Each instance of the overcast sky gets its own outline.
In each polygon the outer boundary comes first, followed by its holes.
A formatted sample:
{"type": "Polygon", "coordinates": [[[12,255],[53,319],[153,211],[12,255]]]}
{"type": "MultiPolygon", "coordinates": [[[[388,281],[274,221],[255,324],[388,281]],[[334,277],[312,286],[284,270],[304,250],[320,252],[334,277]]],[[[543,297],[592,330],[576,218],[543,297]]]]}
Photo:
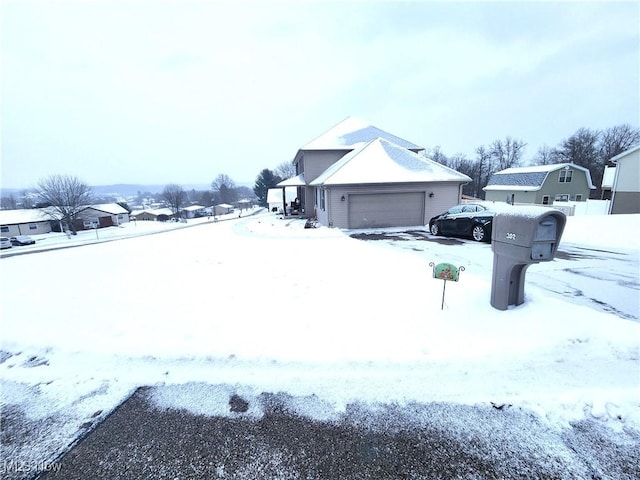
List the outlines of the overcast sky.
{"type": "Polygon", "coordinates": [[[299,148],[351,114],[382,129],[429,149],[439,145],[446,155],[462,153],[473,159],[475,148],[509,136],[526,141],[525,161],[529,160],[543,144],[554,146],[580,128],[601,129],[625,123],[639,126],[640,19],[639,2],[520,2],[262,1],[50,1],[2,1],[2,187],[28,188],[50,174],[71,174],[94,186],[116,183],[170,184],[208,184],[222,172],[238,183],[252,186],[261,170],[291,161],[299,148]]]}

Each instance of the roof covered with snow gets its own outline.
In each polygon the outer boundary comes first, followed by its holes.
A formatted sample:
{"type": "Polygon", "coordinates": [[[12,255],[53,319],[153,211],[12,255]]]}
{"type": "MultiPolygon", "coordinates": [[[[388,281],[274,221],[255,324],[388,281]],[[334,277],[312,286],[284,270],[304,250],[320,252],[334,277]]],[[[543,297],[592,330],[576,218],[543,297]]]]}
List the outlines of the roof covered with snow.
{"type": "Polygon", "coordinates": [[[5,225],[12,225],[45,221],[49,221],[53,218],[43,209],[13,209],[11,210],[0,210],[0,224],[5,225]]]}
{"type": "Polygon", "coordinates": [[[617,155],[610,159],[610,161],[615,162],[616,162],[628,156],[633,153],[638,152],[636,151],[640,150],[640,145],[631,148],[617,155]]]}
{"type": "Polygon", "coordinates": [[[282,181],[277,184],[278,187],[289,187],[302,186],[306,185],[303,172],[302,173],[298,175],[282,181]]]}
{"type": "Polygon", "coordinates": [[[376,138],[360,148],[349,153],[334,164],[313,181],[310,185],[380,184],[385,183],[437,182],[458,182],[465,183],[471,181],[470,177],[424,157],[382,138],[376,138]]]}
{"type": "Polygon", "coordinates": [[[103,212],[110,214],[128,214],[129,212],[123,207],[116,203],[105,203],[101,204],[90,205],[84,209],[91,209],[103,212]]]}
{"type": "Polygon", "coordinates": [[[514,167],[505,169],[492,175],[489,180],[485,190],[500,190],[504,189],[517,190],[538,190],[542,187],[549,173],[567,168],[584,171],[590,188],[595,188],[591,180],[591,176],[589,170],[583,167],[570,163],[560,163],[562,164],[544,165],[539,165],[523,167],[514,167]]]}
{"type": "MultiPolygon", "coordinates": [[[[282,203],[283,199],[283,188],[272,188],[267,191],[267,204],[278,203],[282,203]]],[[[293,187],[285,187],[285,196],[286,202],[294,201],[297,196],[297,188],[293,187]]]]}
{"type": "Polygon", "coordinates": [[[347,118],[301,148],[301,150],[351,150],[359,147],[377,138],[383,138],[391,142],[411,150],[424,150],[424,148],[406,140],[391,134],[376,127],[361,119],[352,116],[347,118]]]}
{"type": "Polygon", "coordinates": [[[196,211],[201,210],[207,208],[201,205],[192,205],[183,208],[184,211],[196,211]]]}

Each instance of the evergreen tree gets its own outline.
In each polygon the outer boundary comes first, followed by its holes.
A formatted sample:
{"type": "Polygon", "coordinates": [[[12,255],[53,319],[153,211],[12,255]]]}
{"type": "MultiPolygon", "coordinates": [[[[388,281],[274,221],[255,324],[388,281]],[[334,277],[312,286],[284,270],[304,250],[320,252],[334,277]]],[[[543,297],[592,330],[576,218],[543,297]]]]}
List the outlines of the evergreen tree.
{"type": "Polygon", "coordinates": [[[260,205],[267,206],[267,193],[270,188],[274,188],[282,179],[272,171],[268,169],[263,169],[260,173],[257,178],[254,186],[253,191],[258,198],[260,205]]]}

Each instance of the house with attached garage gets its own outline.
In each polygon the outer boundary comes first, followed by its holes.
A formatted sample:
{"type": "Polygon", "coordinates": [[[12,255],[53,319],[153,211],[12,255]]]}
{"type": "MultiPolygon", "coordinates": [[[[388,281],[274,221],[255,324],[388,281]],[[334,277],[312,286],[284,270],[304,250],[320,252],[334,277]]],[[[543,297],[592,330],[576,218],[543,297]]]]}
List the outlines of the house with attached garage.
{"type": "Polygon", "coordinates": [[[106,227],[111,226],[117,226],[130,221],[128,210],[116,203],[110,203],[106,204],[98,204],[89,206],[82,209],[78,212],[77,218],[74,224],[77,230],[106,227]]]}
{"type": "Polygon", "coordinates": [[[424,148],[382,130],[354,117],[350,117],[299,149],[293,161],[297,175],[278,184],[280,188],[297,187],[301,211],[308,217],[315,217],[320,224],[331,227],[352,229],[386,227],[423,226],[432,217],[460,202],[462,186],[471,181],[469,177],[430,160],[420,153],[424,148]]]}
{"type": "Polygon", "coordinates": [[[544,165],[510,168],[497,172],[490,177],[487,186],[483,188],[485,195],[485,200],[511,203],[552,205],[557,202],[586,201],[595,187],[591,179],[591,175],[588,169],[571,163],[564,163],[552,165],[544,165]]]}

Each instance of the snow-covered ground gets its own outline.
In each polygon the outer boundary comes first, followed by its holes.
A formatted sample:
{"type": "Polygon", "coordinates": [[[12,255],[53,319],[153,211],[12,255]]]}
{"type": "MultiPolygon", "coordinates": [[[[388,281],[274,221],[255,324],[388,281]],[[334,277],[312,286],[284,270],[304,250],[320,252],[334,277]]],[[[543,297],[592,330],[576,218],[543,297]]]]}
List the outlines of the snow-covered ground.
{"type": "MultiPolygon", "coordinates": [[[[284,392],[296,396],[316,395],[329,408],[306,412],[322,419],[354,402],[449,402],[461,404],[508,404],[536,414],[552,428],[562,429],[574,420],[596,419],[614,430],[640,430],[638,263],[640,215],[569,217],[557,260],[528,268],[525,304],[501,312],[490,306],[493,255],[490,245],[463,240],[450,246],[424,232],[408,235],[397,229],[354,232],[391,234],[396,240],[364,241],[348,237],[350,232],[327,228],[305,229],[303,219],[282,219],[266,211],[214,223],[204,218],[184,225],[145,222],[81,233],[75,238],[50,233],[28,249],[45,251],[18,255],[18,248],[2,252],[0,283],[1,329],[0,381],[3,410],[16,425],[40,425],[22,432],[34,442],[1,445],[2,457],[35,462],[52,458],[130,395],[140,385],[227,384],[249,396],[265,392],[284,392]],[[458,282],[447,282],[444,309],[440,309],[444,282],[432,278],[431,261],[465,266],[458,282]],[[60,247],[101,241],[75,249],[60,247]],[[157,228],[171,230],[150,236],[157,228]],[[597,298],[605,290],[606,302],[597,298]]],[[[194,405],[171,395],[156,399],[160,403],[210,414],[228,414],[213,402],[194,405]]]]}

